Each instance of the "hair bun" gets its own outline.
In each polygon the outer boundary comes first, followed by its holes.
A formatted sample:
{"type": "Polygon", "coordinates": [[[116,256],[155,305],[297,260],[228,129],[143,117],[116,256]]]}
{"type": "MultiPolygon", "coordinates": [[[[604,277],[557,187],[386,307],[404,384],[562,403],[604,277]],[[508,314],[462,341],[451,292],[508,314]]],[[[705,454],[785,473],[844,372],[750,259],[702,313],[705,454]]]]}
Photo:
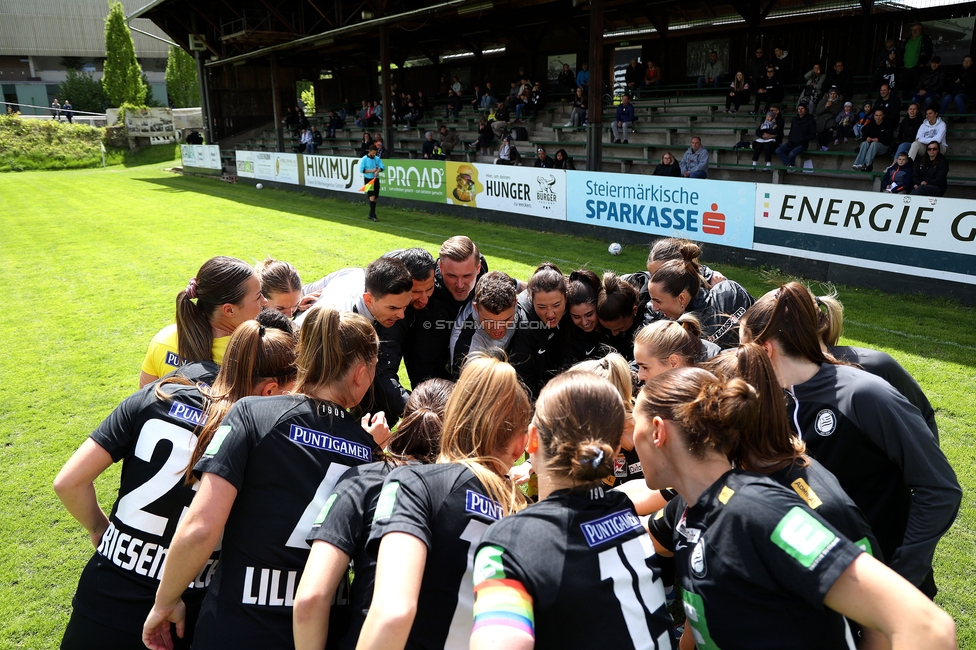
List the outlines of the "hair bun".
{"type": "Polygon", "coordinates": [[[191,299],[197,299],[197,281],[196,277],[192,277],[189,281],[186,287],[185,292],[187,296],[191,299]]]}

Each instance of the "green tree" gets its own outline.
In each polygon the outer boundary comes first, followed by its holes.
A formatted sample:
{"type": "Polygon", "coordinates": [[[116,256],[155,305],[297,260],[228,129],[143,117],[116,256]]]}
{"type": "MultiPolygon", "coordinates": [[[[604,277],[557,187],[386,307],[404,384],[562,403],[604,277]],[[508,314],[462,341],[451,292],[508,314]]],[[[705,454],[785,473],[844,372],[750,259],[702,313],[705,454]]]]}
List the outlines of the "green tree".
{"type": "Polygon", "coordinates": [[[314,84],[309,81],[299,81],[295,83],[298,91],[298,95],[304,108],[304,113],[308,116],[314,115],[316,111],[315,94],[314,84]]]}
{"type": "Polygon", "coordinates": [[[70,100],[74,109],[80,111],[103,112],[107,104],[107,99],[101,84],[93,78],[92,73],[81,72],[68,68],[66,80],[58,85],[57,96],[63,100],[70,100]]]}
{"type": "Polygon", "coordinates": [[[142,71],[135,54],[135,50],[130,31],[125,19],[124,8],[120,2],[110,2],[109,6],[110,10],[105,22],[106,55],[102,84],[111,105],[117,107],[126,102],[138,105],[144,105],[148,89],[142,79],[142,71]]]}
{"type": "Polygon", "coordinates": [[[200,107],[200,100],[197,69],[195,59],[180,47],[170,47],[165,75],[168,95],[175,108],[200,107]]]}

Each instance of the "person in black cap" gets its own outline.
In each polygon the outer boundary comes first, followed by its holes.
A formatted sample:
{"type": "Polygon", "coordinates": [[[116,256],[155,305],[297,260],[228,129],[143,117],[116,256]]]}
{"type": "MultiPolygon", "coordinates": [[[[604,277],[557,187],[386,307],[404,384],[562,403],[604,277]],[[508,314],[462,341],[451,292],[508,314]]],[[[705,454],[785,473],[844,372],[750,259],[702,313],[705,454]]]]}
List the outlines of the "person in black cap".
{"type": "Polygon", "coordinates": [[[537,150],[537,158],[535,161],[533,166],[537,168],[554,168],[554,160],[548,157],[545,148],[539,147],[537,150]]]}

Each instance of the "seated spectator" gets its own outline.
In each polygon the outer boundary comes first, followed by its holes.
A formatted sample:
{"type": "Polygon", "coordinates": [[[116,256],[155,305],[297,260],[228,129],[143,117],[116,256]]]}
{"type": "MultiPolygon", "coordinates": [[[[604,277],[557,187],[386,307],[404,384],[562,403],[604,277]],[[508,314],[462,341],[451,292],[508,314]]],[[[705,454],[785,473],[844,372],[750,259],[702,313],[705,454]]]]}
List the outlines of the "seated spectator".
{"type": "Polygon", "coordinates": [[[777,75],[782,84],[793,82],[793,59],[785,49],[781,45],[774,46],[774,53],[770,62],[776,70],[777,75]]]}
{"type": "Polygon", "coordinates": [[[911,103],[908,107],[906,117],[902,119],[896,134],[895,140],[898,144],[895,153],[895,159],[899,153],[909,151],[916,137],[924,118],[917,103],[911,103]]]}
{"type": "Polygon", "coordinates": [[[564,64],[562,70],[559,74],[557,79],[557,83],[561,91],[571,93],[574,91],[576,87],[575,76],[571,70],[569,64],[564,64]]]}
{"type": "Polygon", "coordinates": [[[406,131],[412,128],[415,128],[420,117],[420,113],[416,103],[411,95],[407,94],[402,120],[404,124],[403,130],[406,131]]]}
{"type": "Polygon", "coordinates": [[[545,148],[541,147],[538,147],[537,152],[537,157],[533,166],[537,168],[554,168],[554,160],[548,157],[545,148]]]}
{"type": "Polygon", "coordinates": [[[458,118],[461,106],[461,101],[459,96],[451,89],[448,90],[444,118],[449,118],[453,114],[454,119],[458,118]]]}
{"type": "Polygon", "coordinates": [[[913,173],[911,194],[938,197],[943,196],[947,188],[947,177],[949,170],[948,163],[936,141],[932,141],[926,146],[924,154],[919,158],[915,164],[913,173]]]}
{"type": "Polygon", "coordinates": [[[771,167],[773,153],[782,141],[785,120],[779,115],[778,110],[770,110],[766,115],[764,120],[756,130],[757,137],[752,144],[753,151],[752,162],[753,167],[756,167],[760,154],[764,154],[766,167],[771,167]]]}
{"type": "Polygon", "coordinates": [[[836,124],[835,117],[839,114],[843,107],[843,102],[841,97],[839,96],[836,88],[831,88],[828,92],[821,100],[817,107],[816,118],[818,137],[818,141],[821,151],[828,151],[827,143],[831,140],[835,138],[836,128],[836,124]]]}
{"type": "Polygon", "coordinates": [[[686,151],[679,165],[683,177],[687,178],[706,179],[707,175],[709,157],[709,153],[702,145],[701,139],[696,136],[691,139],[691,146],[686,151]]]}
{"type": "Polygon", "coordinates": [[[494,89],[492,84],[489,80],[485,85],[485,90],[484,94],[488,96],[488,100],[485,108],[489,109],[495,106],[498,100],[494,89]]]}
{"type": "Polygon", "coordinates": [[[765,71],[768,66],[768,60],[765,58],[763,48],[757,47],[753,58],[749,60],[747,67],[748,73],[748,81],[753,90],[759,88],[765,81],[766,75],[765,71]]]}
{"type": "Polygon", "coordinates": [[[528,94],[523,90],[517,97],[515,105],[515,122],[517,123],[521,121],[523,114],[529,106],[531,89],[528,94]]]}
{"type": "Polygon", "coordinates": [[[836,86],[838,90],[839,95],[850,98],[854,95],[854,82],[853,77],[849,71],[845,70],[844,63],[842,60],[837,60],[833,66],[833,70],[827,73],[823,87],[828,89],[832,86],[836,86]]]}
{"type": "Polygon", "coordinates": [[[853,165],[854,170],[872,171],[872,163],[877,154],[886,154],[894,138],[893,127],[886,119],[884,111],[877,108],[874,113],[873,121],[862,129],[863,141],[860,146],[858,154],[853,165]]]}
{"type": "Polygon", "coordinates": [[[479,124],[478,131],[478,136],[472,144],[476,149],[478,154],[485,154],[490,153],[490,146],[494,138],[494,134],[488,122],[486,117],[482,117],[479,124]]]}
{"type": "Polygon", "coordinates": [[[518,95],[521,91],[521,84],[517,81],[511,81],[510,84],[509,94],[507,99],[508,103],[513,103],[517,99],[518,95]]]}
{"type": "Polygon", "coordinates": [[[901,67],[898,56],[898,50],[893,45],[889,48],[886,47],[885,56],[881,61],[876,69],[874,78],[875,84],[887,84],[891,90],[895,89],[897,81],[899,81],[902,75],[900,69],[901,67]]]}
{"type": "Polygon", "coordinates": [[[539,111],[545,107],[546,100],[545,91],[542,86],[541,82],[535,82],[532,88],[529,99],[529,105],[528,109],[530,114],[537,116],[539,111]]]}
{"type": "Polygon", "coordinates": [[[582,63],[582,69],[577,73],[576,80],[576,84],[578,88],[582,88],[584,94],[588,91],[589,79],[588,63],[582,63]]]}
{"type": "Polygon", "coordinates": [[[670,152],[664,152],[662,156],[660,164],[657,165],[653,173],[654,177],[655,176],[682,177],[682,171],[680,165],[670,152]]]}
{"type": "Polygon", "coordinates": [[[450,156],[456,146],[460,144],[460,140],[454,131],[450,131],[446,125],[441,125],[439,129],[439,141],[440,147],[446,157],[450,156]]]}
{"type": "Polygon", "coordinates": [[[421,152],[422,158],[428,160],[444,160],[445,158],[439,142],[433,138],[433,133],[428,130],[425,134],[425,139],[422,145],[421,152]]]}
{"type": "Polygon", "coordinates": [[[873,108],[872,101],[868,100],[862,105],[862,109],[858,113],[853,129],[854,136],[858,139],[862,138],[861,132],[864,127],[872,121],[873,117],[873,108]]]}
{"type": "Polygon", "coordinates": [[[501,144],[495,164],[500,165],[516,165],[520,163],[520,155],[516,148],[512,143],[511,135],[505,135],[501,140],[501,144]]]}
{"type": "Polygon", "coordinates": [[[648,60],[646,69],[644,72],[643,86],[648,89],[659,90],[663,81],[663,72],[660,66],[656,65],[653,61],[648,60]]]}
{"type": "Polygon", "coordinates": [[[360,128],[367,128],[369,125],[368,120],[372,115],[372,106],[365,100],[363,100],[361,108],[357,115],[357,119],[353,123],[360,128]]]}
{"type": "Polygon", "coordinates": [[[308,130],[310,127],[310,123],[303,110],[299,108],[296,113],[296,120],[298,129],[301,130],[301,129],[308,130]]]}
{"type": "Polygon", "coordinates": [[[882,191],[888,193],[908,193],[912,188],[912,183],[914,170],[911,159],[908,156],[907,152],[902,152],[897,155],[895,162],[890,165],[886,170],[882,182],[882,191]]]}
{"type": "Polygon", "coordinates": [[[972,67],[973,59],[970,55],[963,58],[961,70],[956,74],[948,75],[946,86],[946,91],[942,98],[940,114],[945,115],[950,106],[954,103],[958,114],[965,114],[967,99],[976,95],[976,69],[972,67]]]}
{"type": "Polygon", "coordinates": [[[900,99],[893,93],[890,85],[885,83],[880,86],[880,97],[875,102],[873,106],[875,110],[880,109],[885,112],[885,117],[889,124],[897,124],[900,114],[900,99]]]}
{"type": "Polygon", "coordinates": [[[456,96],[460,99],[464,89],[464,87],[458,76],[453,76],[453,82],[451,88],[456,96]]]}
{"type": "Polygon", "coordinates": [[[315,147],[312,143],[312,135],[310,131],[306,129],[300,129],[300,139],[299,143],[294,149],[299,153],[313,153],[313,151],[309,151],[309,147],[315,147]]]}
{"type": "Polygon", "coordinates": [[[197,130],[193,129],[190,133],[186,135],[185,140],[187,144],[196,145],[201,145],[205,142],[202,136],[197,130]]]}
{"type": "Polygon", "coordinates": [[[383,123],[383,107],[379,100],[373,102],[371,115],[367,121],[369,125],[373,126],[382,125],[383,123]]]}
{"type": "Polygon", "coordinates": [[[416,98],[414,100],[414,107],[416,114],[416,120],[418,121],[423,119],[426,106],[426,101],[422,91],[418,90],[416,98]]]}
{"type": "Polygon", "coordinates": [[[474,87],[473,96],[469,103],[472,109],[476,111],[482,109],[481,105],[483,94],[481,88],[481,86],[476,84],[474,87]]]}
{"type": "Polygon", "coordinates": [[[852,102],[848,101],[844,103],[843,109],[839,112],[835,118],[835,138],[833,144],[837,146],[842,138],[844,143],[848,143],[848,138],[852,132],[853,125],[856,120],[852,102]]]}
{"type": "Polygon", "coordinates": [[[641,87],[643,79],[643,71],[636,58],[631,60],[625,71],[625,92],[636,97],[641,87]]]}
{"type": "Polygon", "coordinates": [[[809,141],[816,137],[816,122],[812,116],[808,114],[806,104],[800,104],[797,108],[797,115],[792,120],[789,134],[786,141],[774,151],[789,171],[795,168],[796,157],[807,149],[809,141]]]}
{"type": "Polygon", "coordinates": [[[385,147],[383,139],[378,135],[374,140],[374,147],[376,150],[375,159],[382,159],[386,155],[387,151],[385,147]]]}
{"type": "Polygon", "coordinates": [[[810,106],[816,106],[823,92],[823,87],[826,77],[823,72],[819,63],[814,63],[811,70],[805,73],[804,76],[806,83],[799,97],[798,103],[804,103],[810,106]]]}
{"type": "Polygon", "coordinates": [[[354,110],[353,104],[348,98],[344,98],[342,104],[340,108],[339,116],[341,120],[343,125],[344,125],[346,117],[353,114],[354,110]]]}
{"type": "Polygon", "coordinates": [[[317,150],[317,148],[323,144],[323,138],[321,132],[317,130],[316,126],[312,126],[310,130],[311,134],[311,142],[310,151],[307,147],[306,153],[315,154],[317,150]]]}
{"type": "Polygon", "coordinates": [[[586,105],[587,99],[585,91],[582,87],[578,87],[573,100],[573,107],[569,122],[567,122],[563,127],[581,127],[586,123],[587,111],[586,105]]]}
{"type": "Polygon", "coordinates": [[[611,130],[615,144],[628,143],[627,133],[629,128],[632,130],[635,117],[634,107],[630,102],[630,97],[625,93],[621,99],[621,103],[617,107],[614,121],[611,124],[611,130]],[[621,141],[621,131],[623,136],[621,141]]]}
{"type": "Polygon", "coordinates": [[[742,104],[748,103],[750,96],[750,91],[749,84],[746,80],[742,71],[736,71],[734,78],[729,87],[729,91],[725,101],[726,109],[726,113],[736,114],[742,104]]]}
{"type": "Polygon", "coordinates": [[[933,56],[929,63],[929,69],[921,72],[919,79],[912,94],[912,101],[920,104],[923,110],[933,105],[941,99],[946,87],[946,73],[941,67],[941,57],[933,56]]]}
{"type": "Polygon", "coordinates": [[[712,50],[709,55],[709,58],[704,67],[703,75],[697,78],[697,88],[702,89],[706,83],[710,85],[714,88],[718,88],[723,74],[723,66],[719,60],[717,51],[712,50]]]}
{"type": "Polygon", "coordinates": [[[925,119],[921,124],[916,134],[916,138],[909,150],[909,157],[917,162],[922,156],[922,151],[927,149],[926,145],[930,143],[935,142],[940,145],[940,151],[944,152],[947,147],[946,138],[947,127],[945,123],[939,116],[936,108],[930,108],[925,111],[925,119]]]}
{"type": "Polygon", "coordinates": [[[575,166],[573,160],[568,154],[565,149],[560,149],[556,152],[554,164],[554,169],[575,170],[575,166]]]}
{"type": "Polygon", "coordinates": [[[755,88],[755,100],[754,111],[750,114],[755,115],[760,114],[760,103],[764,102],[763,112],[768,112],[771,106],[782,102],[784,98],[784,92],[778,74],[773,66],[769,65],[766,69],[765,74],[765,78],[761,84],[755,88]]]}
{"type": "Polygon", "coordinates": [[[489,92],[487,88],[486,88],[478,99],[478,109],[486,111],[494,107],[497,101],[489,92]]]}
{"type": "Polygon", "coordinates": [[[340,116],[339,117],[333,109],[329,113],[329,120],[326,126],[326,137],[330,139],[336,138],[337,130],[343,126],[343,121],[340,116]]]}
{"type": "Polygon", "coordinates": [[[509,111],[504,102],[499,101],[494,112],[494,121],[490,121],[490,126],[495,136],[500,138],[504,135],[507,129],[510,116],[509,111]]]}

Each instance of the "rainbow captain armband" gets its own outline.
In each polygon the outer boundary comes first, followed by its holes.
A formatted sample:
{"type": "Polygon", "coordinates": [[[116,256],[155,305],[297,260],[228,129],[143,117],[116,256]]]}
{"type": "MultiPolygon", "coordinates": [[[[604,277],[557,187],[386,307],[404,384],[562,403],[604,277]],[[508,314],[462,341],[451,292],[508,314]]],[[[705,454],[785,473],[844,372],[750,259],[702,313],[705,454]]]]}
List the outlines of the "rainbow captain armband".
{"type": "Polygon", "coordinates": [[[502,565],[503,548],[495,546],[487,546],[480,549],[476,557],[474,574],[475,582],[475,600],[473,609],[474,631],[491,626],[503,626],[520,630],[534,638],[534,615],[532,599],[521,582],[506,578],[502,565]]]}

